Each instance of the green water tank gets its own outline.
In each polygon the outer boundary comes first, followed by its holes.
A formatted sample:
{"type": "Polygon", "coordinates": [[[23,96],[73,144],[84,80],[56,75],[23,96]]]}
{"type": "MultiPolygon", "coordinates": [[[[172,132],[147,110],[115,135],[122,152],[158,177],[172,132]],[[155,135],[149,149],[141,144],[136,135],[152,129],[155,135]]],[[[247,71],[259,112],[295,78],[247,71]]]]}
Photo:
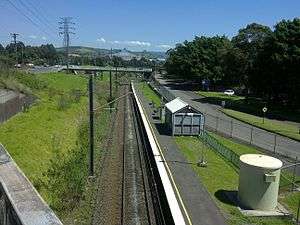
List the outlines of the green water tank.
{"type": "Polygon", "coordinates": [[[240,205],[246,208],[257,210],[270,211],[275,209],[277,205],[279,187],[280,175],[281,168],[283,164],[282,161],[276,158],[265,155],[257,154],[245,154],[240,157],[240,165],[239,180],[238,197],[240,205]]]}

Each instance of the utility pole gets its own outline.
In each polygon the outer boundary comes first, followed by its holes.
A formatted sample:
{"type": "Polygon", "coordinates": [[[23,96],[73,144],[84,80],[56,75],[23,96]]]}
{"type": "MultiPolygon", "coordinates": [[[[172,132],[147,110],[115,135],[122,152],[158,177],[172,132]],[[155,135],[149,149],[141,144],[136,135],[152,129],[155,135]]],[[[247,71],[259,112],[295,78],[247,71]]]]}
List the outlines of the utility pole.
{"type": "Polygon", "coordinates": [[[72,21],[72,17],[62,17],[60,22],[58,23],[62,26],[59,26],[60,31],[59,34],[62,35],[63,35],[63,45],[65,48],[67,72],[69,72],[69,52],[70,38],[70,34],[76,34],[73,32],[69,30],[75,30],[75,29],[72,25],[76,24],[73,22],[72,21]]]}
{"type": "Polygon", "coordinates": [[[16,33],[12,33],[10,34],[13,39],[14,46],[15,50],[15,54],[16,64],[18,64],[17,48],[17,36],[18,36],[20,35],[16,33]]]}
{"type": "MultiPolygon", "coordinates": [[[[110,78],[110,102],[112,99],[112,72],[110,67],[109,78],[110,76],[109,80],[110,78]]],[[[112,49],[111,47],[110,57],[111,63],[112,61],[112,49]]]]}
{"type": "Polygon", "coordinates": [[[90,148],[89,173],[90,177],[93,177],[94,175],[94,117],[93,98],[93,74],[90,74],[89,77],[89,107],[90,125],[90,148]]]}

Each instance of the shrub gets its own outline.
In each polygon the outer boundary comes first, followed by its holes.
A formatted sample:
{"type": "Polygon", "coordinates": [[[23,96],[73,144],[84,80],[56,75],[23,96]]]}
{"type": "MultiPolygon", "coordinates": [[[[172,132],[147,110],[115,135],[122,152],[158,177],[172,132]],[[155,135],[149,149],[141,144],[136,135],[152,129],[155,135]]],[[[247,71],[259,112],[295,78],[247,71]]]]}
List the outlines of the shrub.
{"type": "Polygon", "coordinates": [[[88,175],[87,164],[88,138],[87,139],[88,127],[87,121],[81,120],[78,125],[78,129],[77,140],[76,146],[72,149],[66,154],[63,154],[60,145],[60,140],[58,136],[53,136],[52,143],[53,155],[50,164],[49,168],[45,174],[44,174],[46,182],[46,188],[48,189],[48,193],[51,193],[51,206],[55,209],[59,211],[67,208],[71,209],[75,207],[81,197],[83,192],[85,188],[86,179],[88,175]]]}
{"type": "Polygon", "coordinates": [[[57,102],[57,106],[58,110],[65,110],[69,108],[71,104],[71,100],[68,95],[64,94],[60,94],[58,99],[57,102]]]}
{"type": "Polygon", "coordinates": [[[79,89],[72,89],[69,94],[70,97],[72,102],[76,103],[80,102],[81,96],[83,96],[83,94],[81,90],[79,89]]]}

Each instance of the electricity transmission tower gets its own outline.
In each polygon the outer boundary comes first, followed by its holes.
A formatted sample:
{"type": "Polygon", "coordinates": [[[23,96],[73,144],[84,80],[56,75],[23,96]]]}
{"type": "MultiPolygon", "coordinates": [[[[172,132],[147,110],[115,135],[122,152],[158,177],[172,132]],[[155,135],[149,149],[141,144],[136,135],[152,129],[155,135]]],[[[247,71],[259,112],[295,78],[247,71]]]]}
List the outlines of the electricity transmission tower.
{"type": "Polygon", "coordinates": [[[63,35],[63,46],[65,47],[66,61],[67,71],[69,71],[69,52],[70,38],[70,34],[75,34],[75,33],[71,31],[76,29],[71,25],[73,25],[76,23],[72,22],[72,17],[62,17],[60,22],[58,23],[62,26],[59,26],[60,31],[59,34],[62,35],[63,35]]]}
{"type": "Polygon", "coordinates": [[[18,64],[18,60],[17,49],[17,36],[18,36],[20,35],[16,33],[12,33],[10,34],[13,40],[12,42],[14,43],[15,53],[16,64],[18,64]]]}

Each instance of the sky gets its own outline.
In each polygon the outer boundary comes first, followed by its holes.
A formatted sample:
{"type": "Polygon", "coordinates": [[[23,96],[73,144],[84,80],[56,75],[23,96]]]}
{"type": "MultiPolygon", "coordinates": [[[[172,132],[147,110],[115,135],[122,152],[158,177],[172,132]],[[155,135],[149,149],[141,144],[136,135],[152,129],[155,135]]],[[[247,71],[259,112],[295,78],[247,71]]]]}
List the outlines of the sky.
{"type": "Polygon", "coordinates": [[[60,48],[63,42],[62,36],[59,36],[58,23],[61,17],[73,17],[75,35],[71,35],[71,45],[77,45],[102,48],[125,48],[136,51],[145,50],[164,51],[185,40],[191,40],[196,36],[226,35],[230,38],[237,34],[238,30],[253,22],[272,27],[282,19],[292,19],[300,16],[300,0],[187,0],[181,1],[169,0],[46,0],[0,0],[0,43],[5,45],[11,41],[10,33],[19,33],[18,39],[28,45],[37,45],[51,43],[60,48]]]}

